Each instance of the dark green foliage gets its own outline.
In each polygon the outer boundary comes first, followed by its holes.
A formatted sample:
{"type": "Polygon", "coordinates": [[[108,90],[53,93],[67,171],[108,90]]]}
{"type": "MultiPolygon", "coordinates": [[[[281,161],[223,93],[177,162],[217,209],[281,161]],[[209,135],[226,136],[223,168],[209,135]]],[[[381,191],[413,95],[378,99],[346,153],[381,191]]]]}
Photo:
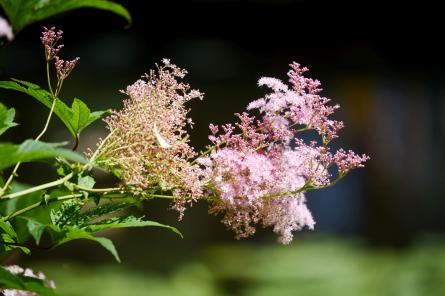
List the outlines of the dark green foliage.
{"type": "Polygon", "coordinates": [[[128,11],[121,4],[106,0],[53,0],[49,1],[35,0],[0,0],[0,5],[4,10],[16,33],[23,29],[27,25],[70,10],[82,8],[94,8],[109,11],[121,16],[126,19],[129,24],[131,23],[131,17],[128,11]]]}

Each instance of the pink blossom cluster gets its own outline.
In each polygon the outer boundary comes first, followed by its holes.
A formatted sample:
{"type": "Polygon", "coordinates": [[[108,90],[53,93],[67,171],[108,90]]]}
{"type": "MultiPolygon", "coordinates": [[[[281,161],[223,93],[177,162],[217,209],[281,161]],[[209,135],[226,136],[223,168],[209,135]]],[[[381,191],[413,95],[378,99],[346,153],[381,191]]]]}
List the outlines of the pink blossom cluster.
{"type": "MultiPolygon", "coordinates": [[[[41,272],[36,273],[32,270],[28,268],[23,268],[17,265],[12,265],[10,266],[4,266],[4,268],[14,275],[18,275],[26,277],[38,279],[44,281],[47,287],[51,288],[55,288],[55,284],[52,280],[48,280],[45,275],[41,272]]],[[[38,296],[38,294],[33,292],[14,289],[1,289],[0,287],[0,293],[1,295],[10,296],[38,296]]]]}
{"type": "Polygon", "coordinates": [[[55,66],[57,74],[59,80],[64,80],[71,72],[74,68],[76,64],[80,59],[81,58],[77,57],[74,59],[70,61],[66,61],[56,56],[55,59],[55,66]]]}
{"type": "Polygon", "coordinates": [[[58,56],[60,51],[64,46],[63,44],[58,44],[61,39],[63,35],[63,31],[59,30],[56,32],[55,27],[49,29],[45,27],[43,33],[42,31],[41,41],[44,46],[45,52],[45,57],[47,62],[55,59],[55,65],[57,76],[59,80],[64,80],[70,73],[73,69],[80,58],[78,56],[74,59],[69,61],[65,61],[58,56]]]}
{"type": "Polygon", "coordinates": [[[246,109],[258,111],[258,117],[246,113],[236,114],[239,120],[235,125],[229,124],[220,126],[210,125],[211,134],[209,138],[213,144],[203,156],[198,159],[198,163],[204,168],[206,179],[206,187],[214,196],[211,202],[210,213],[223,214],[222,223],[235,231],[237,238],[247,237],[255,233],[255,225],[259,224],[273,229],[279,236],[279,241],[286,244],[292,241],[292,232],[306,227],[312,230],[315,223],[309,210],[306,205],[305,191],[327,187],[334,184],[350,170],[362,166],[369,157],[365,155],[358,155],[351,151],[347,152],[341,149],[333,154],[328,145],[331,140],[337,137],[337,131],[343,127],[343,123],[329,118],[339,106],[328,106],[330,100],[320,96],[320,82],[303,76],[307,69],[293,62],[288,73],[290,86],[275,78],[264,77],[259,80],[259,85],[269,87],[272,92],[263,97],[250,103],[246,109]],[[308,130],[316,130],[322,139],[306,143],[297,134],[308,130]],[[329,167],[337,167],[337,173],[333,175],[329,172],[329,167]]]}
{"type": "Polygon", "coordinates": [[[122,92],[128,97],[124,102],[123,110],[113,112],[105,121],[110,131],[108,137],[100,142],[94,157],[94,161],[97,165],[108,168],[120,175],[126,185],[130,185],[143,190],[153,190],[172,191],[176,197],[176,207],[182,212],[186,196],[194,199],[202,195],[201,177],[202,172],[198,165],[191,164],[190,160],[196,157],[196,153],[189,143],[189,136],[186,129],[194,124],[187,116],[189,109],[185,106],[190,100],[203,98],[203,94],[198,90],[190,89],[190,85],[177,81],[183,78],[187,72],[171,63],[168,59],[164,59],[163,64],[157,67],[157,71],[151,71],[122,92]]]}

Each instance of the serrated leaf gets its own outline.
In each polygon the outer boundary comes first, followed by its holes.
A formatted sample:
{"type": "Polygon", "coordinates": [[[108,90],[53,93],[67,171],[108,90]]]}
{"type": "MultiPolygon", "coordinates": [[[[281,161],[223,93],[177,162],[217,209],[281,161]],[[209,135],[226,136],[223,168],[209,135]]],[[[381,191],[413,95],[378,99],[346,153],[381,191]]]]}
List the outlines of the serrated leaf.
{"type": "Polygon", "coordinates": [[[27,140],[19,145],[6,143],[0,144],[0,171],[19,162],[30,162],[45,159],[60,157],[66,158],[66,159],[82,163],[86,163],[86,159],[82,155],[67,149],[57,147],[57,145],[33,140],[27,140]]]}
{"type": "Polygon", "coordinates": [[[182,238],[182,234],[179,230],[174,227],[167,225],[162,224],[154,221],[144,220],[142,218],[138,218],[134,216],[126,216],[128,217],[110,219],[108,220],[102,221],[96,224],[90,225],[84,228],[93,233],[99,231],[111,229],[123,228],[136,227],[159,227],[166,228],[172,231],[177,234],[182,238]]]}
{"type": "Polygon", "coordinates": [[[74,132],[79,135],[82,130],[91,124],[98,119],[100,119],[107,111],[97,111],[92,113],[85,103],[79,99],[75,98],[72,104],[72,116],[70,120],[70,124],[74,132]]]}
{"type": "MultiPolygon", "coordinates": [[[[91,112],[84,102],[79,99],[75,98],[72,104],[72,108],[68,107],[64,102],[59,99],[57,99],[54,112],[57,116],[64,124],[73,137],[77,138],[82,130],[108,112],[109,111],[99,111],[91,112]]],[[[0,81],[0,88],[18,91],[29,95],[37,100],[48,108],[52,108],[53,99],[51,94],[37,85],[32,83],[16,79],[12,81],[0,81]]]]}
{"type": "Polygon", "coordinates": [[[54,247],[59,246],[73,240],[80,239],[86,239],[94,241],[98,243],[112,254],[117,261],[120,262],[119,256],[112,241],[106,238],[102,237],[96,237],[92,235],[92,234],[85,230],[81,229],[75,227],[67,226],[61,229],[54,225],[50,226],[51,233],[54,243],[54,247]]]}
{"type": "MultiPolygon", "coordinates": [[[[37,100],[48,108],[51,108],[53,101],[52,95],[47,91],[41,88],[37,85],[29,82],[13,79],[13,81],[0,81],[0,88],[18,91],[29,95],[37,100]]],[[[64,103],[60,100],[57,100],[54,110],[54,112],[58,117],[65,125],[73,136],[76,135],[71,126],[69,121],[72,116],[72,112],[70,108],[64,103]]]]}
{"type": "Polygon", "coordinates": [[[49,1],[35,0],[0,0],[0,4],[3,8],[9,19],[16,33],[23,29],[26,26],[30,24],[58,14],[68,11],[81,8],[93,8],[112,12],[126,19],[129,25],[131,22],[131,17],[128,11],[121,4],[106,0],[53,0],[49,1]]]}
{"type": "Polygon", "coordinates": [[[2,135],[8,129],[17,125],[17,123],[13,122],[15,115],[15,109],[13,108],[7,109],[4,105],[0,103],[0,135],[2,135]]]}
{"type": "Polygon", "coordinates": [[[67,225],[77,226],[80,213],[82,206],[77,200],[71,199],[63,202],[58,210],[52,210],[50,214],[52,224],[62,228],[67,225]]]}

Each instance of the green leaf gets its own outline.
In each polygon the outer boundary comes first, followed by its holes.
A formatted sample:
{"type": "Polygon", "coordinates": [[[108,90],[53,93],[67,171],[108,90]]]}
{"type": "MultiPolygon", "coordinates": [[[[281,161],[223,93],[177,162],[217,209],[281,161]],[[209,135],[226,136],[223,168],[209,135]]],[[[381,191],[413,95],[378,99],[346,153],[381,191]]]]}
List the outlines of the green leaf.
{"type": "MultiPolygon", "coordinates": [[[[84,102],[79,99],[75,98],[72,104],[72,109],[59,99],[57,99],[54,112],[63,123],[74,138],[78,138],[81,131],[86,127],[107,113],[109,111],[99,111],[91,112],[84,102]]],[[[18,91],[24,93],[25,93],[34,98],[47,107],[51,108],[53,103],[53,99],[51,94],[37,85],[29,82],[13,79],[13,81],[0,81],[0,88],[18,91]]]]}
{"type": "Polygon", "coordinates": [[[72,116],[70,119],[70,124],[73,130],[76,134],[78,136],[82,130],[91,124],[95,121],[101,118],[108,111],[97,111],[92,113],[85,103],[79,99],[75,98],[72,104],[72,116]]]}
{"type": "Polygon", "coordinates": [[[0,102],[0,135],[2,135],[8,129],[17,125],[17,123],[13,122],[15,115],[15,109],[12,108],[8,109],[2,104],[0,102]]]}
{"type": "Polygon", "coordinates": [[[74,199],[63,202],[58,210],[51,210],[50,216],[52,224],[62,228],[67,225],[77,226],[81,209],[82,207],[81,203],[74,199]]]}
{"type": "Polygon", "coordinates": [[[95,183],[95,181],[93,177],[89,176],[83,176],[85,177],[80,177],[78,181],[78,185],[84,188],[92,189],[95,183]]]}
{"type": "Polygon", "coordinates": [[[85,229],[93,233],[99,231],[111,229],[123,228],[134,227],[161,227],[169,229],[177,234],[182,238],[183,237],[180,231],[174,227],[167,225],[162,224],[154,221],[143,220],[142,218],[138,218],[133,216],[128,216],[121,218],[114,218],[107,220],[102,221],[96,224],[92,224],[86,227],[85,229]]]}
{"type": "Polygon", "coordinates": [[[23,219],[27,220],[27,227],[30,234],[31,234],[35,241],[37,245],[39,245],[41,237],[45,230],[46,227],[47,226],[35,220],[25,217],[20,217],[23,219]]]}
{"type": "Polygon", "coordinates": [[[51,288],[47,287],[44,281],[36,278],[20,275],[16,275],[11,273],[4,268],[0,266],[0,289],[12,289],[24,291],[30,291],[36,293],[41,296],[56,296],[55,290],[51,288]]]}
{"type": "Polygon", "coordinates": [[[29,139],[19,145],[11,144],[8,143],[0,144],[0,171],[19,162],[30,162],[49,158],[62,157],[74,161],[82,163],[86,163],[86,159],[84,157],[77,153],[67,149],[57,147],[58,145],[31,140],[29,139]]]}
{"type": "Polygon", "coordinates": [[[19,276],[14,275],[7,270],[1,266],[0,267],[0,288],[20,289],[24,289],[24,285],[22,281],[19,276]]]}
{"type": "Polygon", "coordinates": [[[96,237],[92,235],[92,234],[85,230],[70,226],[66,226],[61,229],[55,225],[50,225],[51,235],[55,244],[54,244],[53,248],[59,246],[73,240],[80,239],[86,239],[94,241],[98,243],[112,254],[117,261],[120,262],[119,256],[112,241],[106,238],[102,237],[96,237]]]}
{"type": "Polygon", "coordinates": [[[3,8],[9,19],[16,33],[23,29],[26,26],[30,24],[61,13],[75,9],[84,8],[93,8],[112,12],[126,19],[129,25],[131,24],[131,17],[128,11],[121,4],[106,0],[0,0],[0,4],[3,8]]]}
{"type": "Polygon", "coordinates": [[[18,243],[18,239],[17,234],[9,222],[0,219],[0,251],[7,252],[15,249],[19,249],[21,250],[26,254],[30,254],[30,250],[26,247],[22,246],[18,243]]]}
{"type": "Polygon", "coordinates": [[[8,221],[4,221],[0,219],[0,229],[12,239],[15,241],[17,239],[17,235],[16,233],[9,222],[8,221]]]}
{"type": "MultiPolygon", "coordinates": [[[[52,95],[47,91],[41,88],[37,85],[24,81],[13,79],[15,81],[0,81],[0,88],[18,91],[27,94],[32,97],[36,99],[48,108],[51,108],[53,101],[52,95]]],[[[61,119],[61,121],[65,124],[72,135],[74,136],[76,135],[71,126],[69,120],[72,116],[72,112],[70,108],[58,98],[54,109],[54,113],[61,119]]]]}

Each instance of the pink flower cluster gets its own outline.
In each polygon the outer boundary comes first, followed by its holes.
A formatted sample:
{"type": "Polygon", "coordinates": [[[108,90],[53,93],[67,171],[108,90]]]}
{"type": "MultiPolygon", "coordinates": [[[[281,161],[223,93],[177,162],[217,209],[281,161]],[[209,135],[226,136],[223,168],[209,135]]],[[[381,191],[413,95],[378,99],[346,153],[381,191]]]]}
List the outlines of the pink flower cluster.
{"type": "Polygon", "coordinates": [[[45,57],[47,62],[55,59],[55,65],[57,76],[59,80],[64,80],[70,73],[73,69],[80,58],[78,57],[70,61],[64,61],[58,56],[60,51],[64,46],[63,44],[58,44],[61,39],[63,35],[63,31],[59,30],[55,32],[55,26],[49,29],[45,27],[43,33],[42,31],[41,41],[44,46],[45,52],[45,57]]]}
{"type": "Polygon", "coordinates": [[[126,185],[130,185],[143,190],[151,190],[172,191],[176,197],[176,207],[182,212],[186,196],[194,199],[202,195],[201,176],[202,172],[198,165],[193,165],[189,160],[196,157],[196,153],[190,145],[187,128],[194,124],[187,116],[189,109],[184,105],[192,99],[202,99],[203,95],[200,91],[191,89],[189,85],[178,81],[184,77],[187,72],[171,63],[168,59],[164,59],[162,65],[158,67],[157,71],[151,71],[141,79],[129,86],[124,92],[128,97],[124,102],[124,109],[115,112],[105,119],[110,133],[107,138],[100,142],[93,161],[100,166],[108,168],[120,175],[126,185]]]}
{"type": "Polygon", "coordinates": [[[329,105],[330,100],[320,95],[320,83],[303,75],[308,70],[293,62],[289,74],[290,87],[277,79],[264,77],[259,80],[259,85],[269,87],[272,92],[248,104],[247,111],[237,115],[237,123],[218,126],[210,124],[211,134],[209,138],[212,143],[207,151],[198,156],[189,144],[187,130],[193,123],[187,116],[188,110],[184,104],[195,98],[202,99],[202,93],[179,81],[187,72],[164,59],[162,65],[128,87],[124,93],[129,97],[124,102],[124,108],[105,119],[110,131],[109,135],[99,143],[96,152],[90,154],[90,162],[110,170],[123,180],[125,185],[140,194],[161,191],[171,192],[175,198],[175,207],[182,215],[187,201],[191,202],[199,198],[206,198],[210,203],[210,213],[223,215],[222,222],[236,233],[237,239],[254,235],[257,226],[270,227],[278,234],[280,243],[288,244],[292,241],[293,232],[305,228],[314,229],[315,222],[306,204],[305,191],[319,189],[333,185],[351,170],[362,166],[370,157],[341,149],[332,153],[329,143],[337,137],[337,131],[343,127],[343,123],[329,118],[340,107],[329,105]],[[304,142],[299,133],[312,131],[320,137],[318,141],[304,142]]]}
{"type": "Polygon", "coordinates": [[[292,240],[292,232],[307,227],[312,230],[315,223],[305,201],[305,191],[327,187],[334,184],[350,170],[362,166],[369,157],[365,155],[358,155],[351,151],[346,152],[342,149],[332,154],[328,145],[331,140],[337,137],[337,131],[343,127],[343,123],[334,120],[329,117],[339,106],[328,106],[330,100],[319,95],[320,82],[303,76],[307,69],[301,68],[299,64],[293,63],[289,72],[290,87],[275,78],[261,78],[258,85],[270,87],[272,92],[248,105],[247,110],[256,110],[259,116],[254,116],[247,113],[236,114],[239,120],[235,125],[227,124],[220,127],[210,124],[211,135],[209,139],[213,142],[205,156],[198,158],[198,163],[204,168],[206,179],[206,188],[214,194],[210,212],[216,214],[223,214],[222,223],[235,231],[237,238],[247,237],[255,233],[255,224],[260,224],[266,227],[273,227],[274,232],[279,233],[279,241],[286,244],[292,240]],[[298,138],[297,134],[309,130],[316,130],[320,136],[321,140],[307,143],[298,138]],[[338,173],[333,176],[327,170],[334,165],[338,173]]]}
{"type": "Polygon", "coordinates": [[[57,56],[55,58],[55,66],[57,74],[58,79],[60,80],[64,80],[71,72],[74,68],[76,64],[80,59],[81,58],[77,57],[74,59],[70,61],[66,61],[61,59],[57,56]]]}

